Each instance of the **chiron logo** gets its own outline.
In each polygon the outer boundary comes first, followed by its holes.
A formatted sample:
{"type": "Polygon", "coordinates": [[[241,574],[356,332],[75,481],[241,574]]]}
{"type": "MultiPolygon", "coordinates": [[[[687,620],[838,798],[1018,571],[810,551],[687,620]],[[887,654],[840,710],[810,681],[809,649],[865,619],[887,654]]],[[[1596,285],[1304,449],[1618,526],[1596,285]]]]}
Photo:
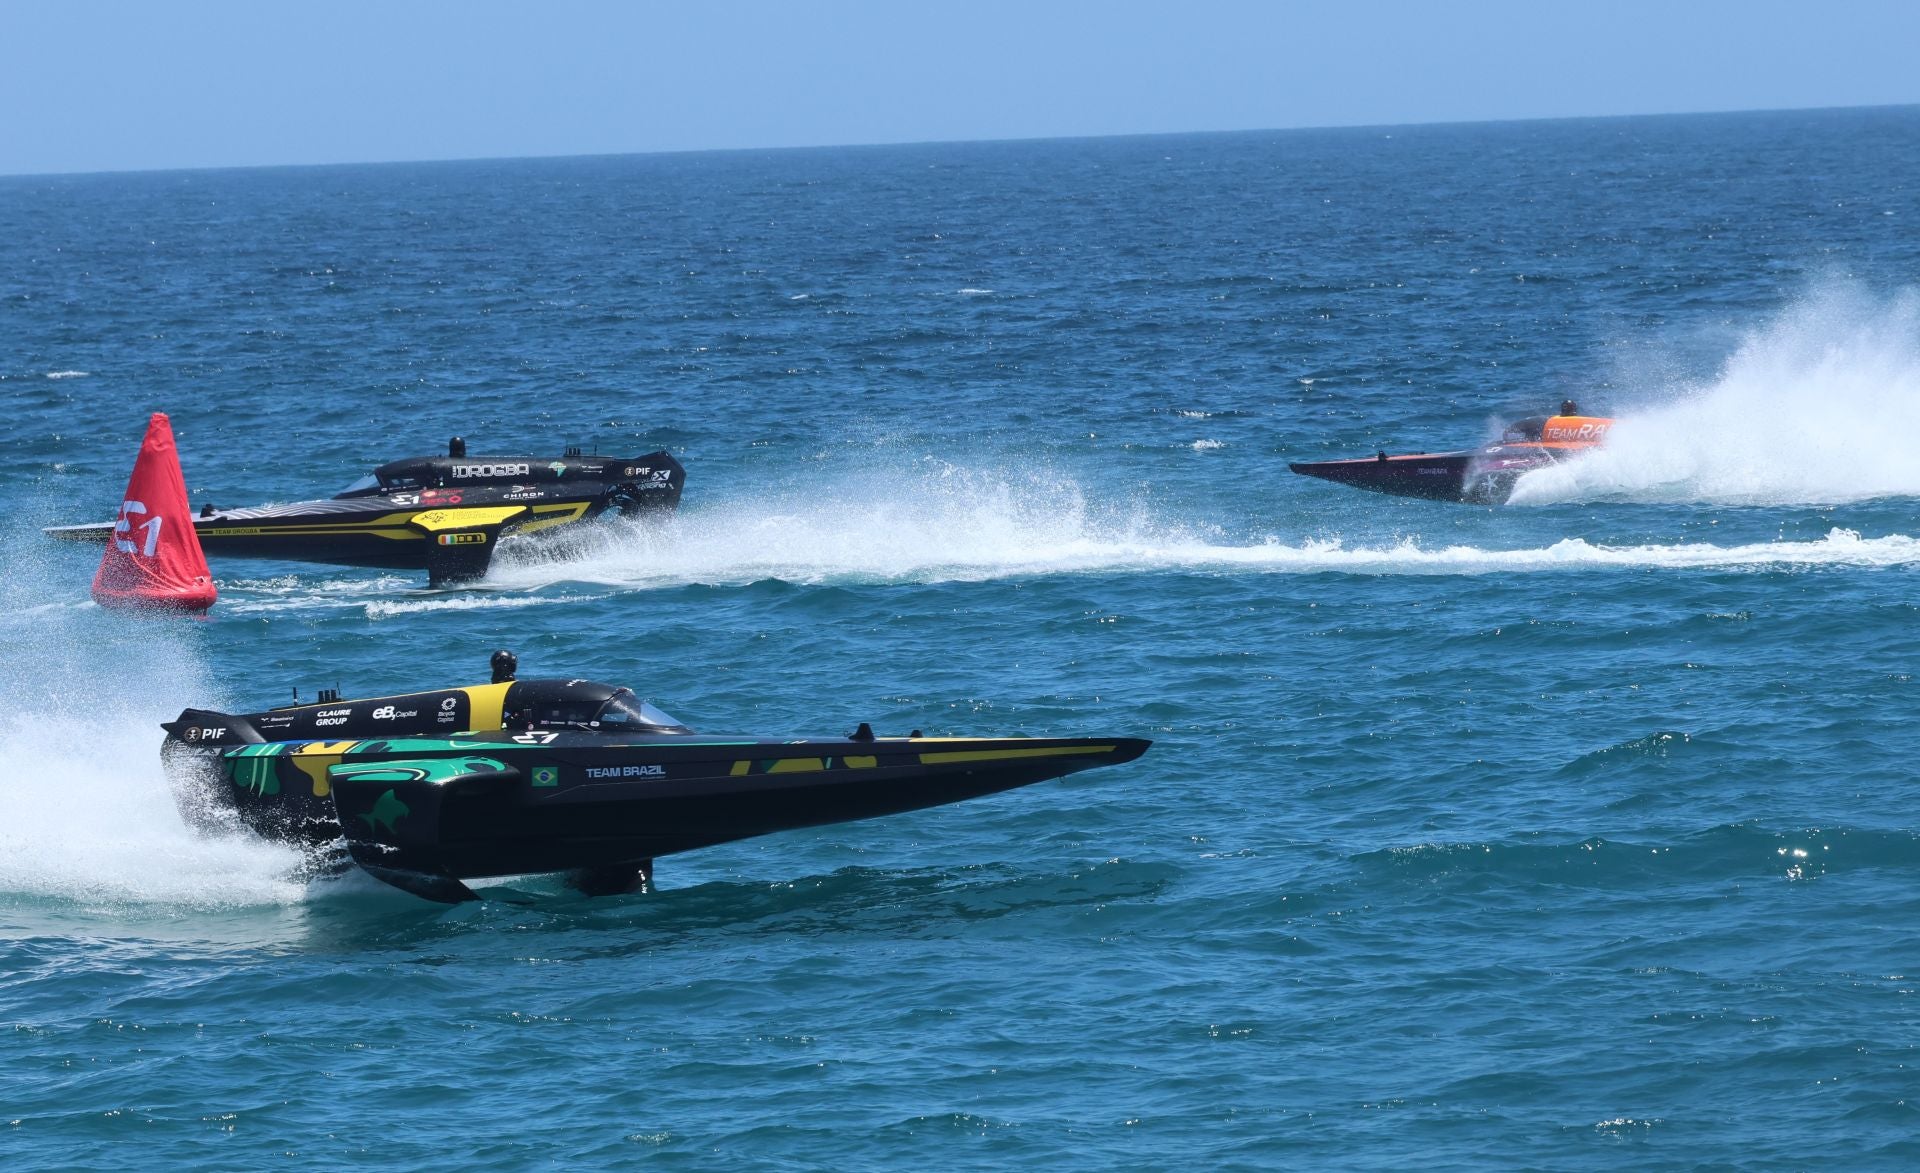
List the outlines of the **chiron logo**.
{"type": "Polygon", "coordinates": [[[505,477],[530,475],[530,465],[524,462],[516,463],[482,464],[456,464],[452,466],[451,473],[454,478],[459,479],[505,477]]]}

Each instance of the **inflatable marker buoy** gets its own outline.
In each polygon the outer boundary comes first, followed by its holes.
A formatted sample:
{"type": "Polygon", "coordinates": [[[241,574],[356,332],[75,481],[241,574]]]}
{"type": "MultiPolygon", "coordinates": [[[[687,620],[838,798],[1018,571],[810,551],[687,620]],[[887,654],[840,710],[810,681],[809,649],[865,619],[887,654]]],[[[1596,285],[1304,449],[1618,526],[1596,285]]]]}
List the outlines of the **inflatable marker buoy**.
{"type": "Polygon", "coordinates": [[[216,602],[217,593],[195,529],[168,416],[154,412],[92,587],[92,596],[101,607],[203,612],[216,602]]]}

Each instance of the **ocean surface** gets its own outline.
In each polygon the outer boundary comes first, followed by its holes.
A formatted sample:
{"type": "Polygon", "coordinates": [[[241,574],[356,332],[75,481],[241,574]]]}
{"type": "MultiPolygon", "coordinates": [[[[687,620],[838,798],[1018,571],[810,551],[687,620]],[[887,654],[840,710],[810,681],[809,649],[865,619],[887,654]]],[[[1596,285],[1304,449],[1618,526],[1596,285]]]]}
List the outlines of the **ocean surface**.
{"type": "Polygon", "coordinates": [[[1141,138],[0,179],[0,1058],[0,1163],[11,1169],[652,1168],[1913,1167],[1920,1142],[1920,108],[1141,138]],[[486,902],[444,908],[355,877],[303,883],[287,849],[189,833],[158,769],[159,723],[188,705],[257,708],[326,686],[361,695],[480,681],[495,647],[515,649],[524,672],[625,682],[698,729],[1151,736],[1142,761],[957,806],[662,858],[652,894],[591,900],[540,877],[486,884],[486,902]],[[45,541],[37,527],[110,518],[150,411],[171,413],[193,501],[233,506],[327,495],[383,460],[438,451],[458,433],[478,452],[673,451],[690,471],[682,513],[659,528],[607,526],[560,546],[511,548],[478,589],[428,591],[421,576],[270,562],[216,562],[223,599],[206,622],[129,621],[87,600],[95,552],[45,541]],[[1623,421],[1604,453],[1526,481],[1504,509],[1396,500],[1290,475],[1287,461],[1467,446],[1567,398],[1623,421]]]}

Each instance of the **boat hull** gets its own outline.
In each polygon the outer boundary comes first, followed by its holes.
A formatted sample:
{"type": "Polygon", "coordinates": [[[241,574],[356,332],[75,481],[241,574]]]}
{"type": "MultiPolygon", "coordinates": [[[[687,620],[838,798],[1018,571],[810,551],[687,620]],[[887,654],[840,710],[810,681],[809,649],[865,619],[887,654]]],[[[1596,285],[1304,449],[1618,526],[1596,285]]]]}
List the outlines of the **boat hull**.
{"type": "Polygon", "coordinates": [[[1439,454],[1380,455],[1375,458],[1289,464],[1291,472],[1369,491],[1405,497],[1475,504],[1503,504],[1509,499],[1516,481],[1527,472],[1553,464],[1558,458],[1556,449],[1535,445],[1510,444],[1439,454]]]}
{"type": "MultiPolygon", "coordinates": [[[[660,452],[629,461],[581,462],[580,474],[542,480],[532,474],[538,462],[524,460],[514,467],[529,469],[527,482],[438,487],[256,507],[205,511],[192,523],[204,553],[211,557],[265,558],[391,570],[426,570],[435,585],[483,577],[500,540],[510,536],[543,534],[597,518],[611,510],[633,518],[676,510],[684,484],[685,471],[668,453],[660,452]]],[[[44,532],[58,539],[105,543],[113,531],[111,522],[50,528],[44,532]]]]}
{"type": "Polygon", "coordinates": [[[263,742],[208,753],[170,740],[169,772],[183,809],[202,826],[234,821],[255,834],[318,848],[343,838],[355,862],[383,880],[433,899],[465,899],[464,879],[552,872],[648,875],[654,858],[776,832],[883,816],[971,799],[1139,757],[1151,742],[1132,738],[1008,739],[885,738],[778,741],[667,734],[613,737],[601,733],[500,730],[438,738],[263,742]]]}

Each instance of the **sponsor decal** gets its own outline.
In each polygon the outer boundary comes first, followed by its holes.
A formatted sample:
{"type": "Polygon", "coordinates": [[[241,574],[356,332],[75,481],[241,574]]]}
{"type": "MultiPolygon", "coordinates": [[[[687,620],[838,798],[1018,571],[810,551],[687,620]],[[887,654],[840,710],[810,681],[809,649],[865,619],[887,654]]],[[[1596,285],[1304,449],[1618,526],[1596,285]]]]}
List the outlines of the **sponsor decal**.
{"type": "Polygon", "coordinates": [[[187,729],[184,733],[185,740],[192,741],[209,741],[222,739],[227,731],[223,728],[196,727],[187,729]]]}
{"type": "Polygon", "coordinates": [[[567,466],[564,462],[556,461],[551,463],[547,466],[554,474],[557,477],[563,477],[567,470],[567,466]]]}
{"type": "Polygon", "coordinates": [[[632,765],[617,767],[588,767],[585,772],[589,778],[654,777],[665,777],[664,766],[656,764],[651,765],[632,765]]]}
{"type": "Polygon", "coordinates": [[[422,503],[432,505],[457,505],[463,502],[463,494],[457,491],[436,490],[426,490],[421,495],[422,503]]]}
{"type": "Polygon", "coordinates": [[[457,706],[457,699],[453,697],[447,697],[441,701],[440,708],[442,712],[452,712],[457,706]]]}
{"type": "Polygon", "coordinates": [[[373,719],[386,721],[417,717],[420,711],[416,710],[399,711],[395,705],[386,705],[373,710],[371,714],[373,719]]]}
{"type": "Polygon", "coordinates": [[[408,506],[420,504],[420,495],[416,493],[399,493],[390,495],[391,500],[395,505],[408,506]]]}
{"type": "Polygon", "coordinates": [[[544,731],[531,731],[514,735],[512,739],[516,743],[528,745],[542,745],[549,744],[557,738],[558,734],[554,732],[544,731]]]}
{"type": "Polygon", "coordinates": [[[323,709],[317,712],[315,716],[322,717],[342,717],[351,715],[351,707],[343,707],[332,709],[323,709]]]}
{"type": "Polygon", "coordinates": [[[399,799],[394,789],[388,789],[375,803],[369,812],[357,816],[366,822],[370,831],[378,831],[384,826],[386,834],[392,835],[398,820],[410,814],[410,808],[399,799]]]}
{"type": "Polygon", "coordinates": [[[316,726],[322,726],[327,727],[344,725],[347,721],[347,717],[338,717],[336,718],[317,718],[314,722],[316,726]]]}
{"type": "Polygon", "coordinates": [[[1563,441],[1596,441],[1605,437],[1610,423],[1594,423],[1588,422],[1575,427],[1562,425],[1549,426],[1545,430],[1545,439],[1563,441]]]}
{"type": "Polygon", "coordinates": [[[512,492],[502,495],[502,500],[526,500],[539,499],[547,496],[544,492],[535,490],[520,492],[512,492]]]}
{"type": "Polygon", "coordinates": [[[486,533],[446,533],[437,536],[437,543],[443,546],[455,546],[485,544],[488,539],[486,533]]]}
{"type": "Polygon", "coordinates": [[[455,479],[490,478],[520,476],[530,475],[531,469],[528,463],[515,463],[483,464],[454,464],[450,472],[455,479]]]}
{"type": "Polygon", "coordinates": [[[558,785],[559,779],[559,771],[557,767],[550,766],[534,767],[532,774],[532,787],[553,787],[558,785]]]}

